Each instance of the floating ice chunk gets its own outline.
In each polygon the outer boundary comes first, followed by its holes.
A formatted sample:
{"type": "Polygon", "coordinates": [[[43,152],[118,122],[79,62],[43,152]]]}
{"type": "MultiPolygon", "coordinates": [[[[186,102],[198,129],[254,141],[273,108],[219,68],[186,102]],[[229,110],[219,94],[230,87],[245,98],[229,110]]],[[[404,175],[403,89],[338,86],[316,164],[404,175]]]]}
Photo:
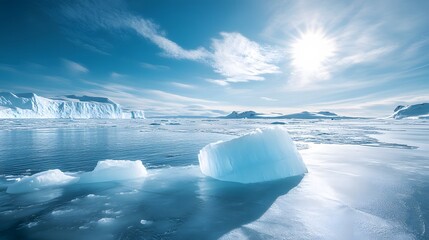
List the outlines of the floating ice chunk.
{"type": "Polygon", "coordinates": [[[77,181],[79,177],[75,177],[67,175],[58,169],[49,170],[45,171],[29,176],[24,177],[19,181],[11,185],[7,189],[6,193],[22,193],[34,191],[46,188],[61,186],[69,184],[77,181]]]}
{"type": "Polygon", "coordinates": [[[140,222],[140,224],[145,225],[150,225],[154,222],[148,220],[142,219],[140,222]]]}
{"type": "Polygon", "coordinates": [[[132,179],[146,177],[147,173],[146,169],[140,160],[135,161],[125,160],[105,160],[103,161],[99,161],[93,171],[81,174],[80,181],[82,183],[105,182],[108,181],[115,181],[132,179]]]}
{"type": "Polygon", "coordinates": [[[201,149],[198,156],[201,170],[203,174],[219,180],[243,183],[253,183],[274,180],[303,174],[307,172],[306,167],[301,157],[289,135],[285,129],[280,127],[261,130],[259,129],[251,133],[228,141],[222,141],[206,145],[203,149],[201,149]]]}
{"type": "Polygon", "coordinates": [[[102,218],[98,220],[98,223],[101,224],[109,224],[113,222],[114,220],[114,218],[102,218]]]}

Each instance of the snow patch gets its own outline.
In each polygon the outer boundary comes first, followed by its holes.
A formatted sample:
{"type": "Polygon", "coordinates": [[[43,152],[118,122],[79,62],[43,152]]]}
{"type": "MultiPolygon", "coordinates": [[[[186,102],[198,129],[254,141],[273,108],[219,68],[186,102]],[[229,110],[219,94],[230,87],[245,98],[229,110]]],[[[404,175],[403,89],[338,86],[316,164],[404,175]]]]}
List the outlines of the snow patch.
{"type": "Polygon", "coordinates": [[[219,180],[243,183],[252,183],[268,181],[294,176],[301,175],[308,171],[295,145],[291,139],[288,133],[284,128],[276,127],[277,128],[259,129],[249,134],[227,141],[222,141],[209,144],[200,150],[198,157],[202,173],[206,175],[219,180]]]}

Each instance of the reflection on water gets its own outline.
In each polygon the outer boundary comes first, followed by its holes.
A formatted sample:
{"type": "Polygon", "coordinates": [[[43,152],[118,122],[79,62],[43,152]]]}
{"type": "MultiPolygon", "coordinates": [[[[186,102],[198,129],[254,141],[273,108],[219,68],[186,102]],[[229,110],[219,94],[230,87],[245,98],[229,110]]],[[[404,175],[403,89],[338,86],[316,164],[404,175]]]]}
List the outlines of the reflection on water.
{"type": "Polygon", "coordinates": [[[41,129],[32,129],[5,131],[0,131],[0,174],[9,175],[32,174],[46,170],[59,168],[63,171],[91,171],[99,160],[112,159],[142,160],[145,165],[150,168],[162,167],[166,165],[171,166],[184,166],[192,164],[198,164],[197,153],[202,147],[211,142],[232,138],[221,134],[169,132],[162,131],[158,132],[144,132],[134,129],[109,127],[111,128],[63,128],[41,129]]]}
{"type": "Polygon", "coordinates": [[[198,167],[179,167],[165,169],[153,170],[148,178],[136,181],[89,184],[76,184],[60,189],[53,189],[19,195],[8,195],[9,199],[1,205],[2,211],[0,221],[9,223],[0,228],[2,235],[11,239],[22,237],[26,239],[58,239],[57,233],[61,230],[62,239],[90,239],[95,236],[110,239],[216,239],[234,229],[259,218],[273,203],[280,196],[285,194],[297,185],[303,177],[295,177],[278,181],[254,184],[242,184],[223,182],[200,175],[198,167]]]}

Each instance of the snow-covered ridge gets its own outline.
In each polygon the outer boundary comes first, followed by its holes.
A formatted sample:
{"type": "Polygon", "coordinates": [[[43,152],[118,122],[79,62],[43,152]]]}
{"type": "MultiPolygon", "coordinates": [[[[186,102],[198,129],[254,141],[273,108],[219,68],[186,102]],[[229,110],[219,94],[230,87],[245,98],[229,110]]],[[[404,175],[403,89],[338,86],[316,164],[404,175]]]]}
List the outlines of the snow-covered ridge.
{"type": "Polygon", "coordinates": [[[124,109],[118,104],[107,98],[102,97],[80,96],[70,95],[53,98],[48,98],[39,96],[33,93],[16,94],[8,92],[0,92],[0,118],[75,118],[86,119],[95,118],[118,119],[144,118],[144,112],[140,110],[133,111],[124,109]]]}
{"type": "Polygon", "coordinates": [[[326,111],[312,112],[305,111],[298,113],[283,115],[278,113],[272,114],[268,114],[258,113],[254,111],[247,111],[241,112],[233,111],[233,112],[223,118],[233,119],[250,118],[259,118],[282,119],[339,119],[350,118],[352,117],[348,117],[340,116],[334,113],[326,111]]]}
{"type": "Polygon", "coordinates": [[[410,105],[404,106],[400,105],[395,108],[394,113],[394,114],[390,116],[391,118],[398,119],[408,118],[421,119],[428,119],[429,117],[429,103],[422,103],[420,104],[410,105]]]}

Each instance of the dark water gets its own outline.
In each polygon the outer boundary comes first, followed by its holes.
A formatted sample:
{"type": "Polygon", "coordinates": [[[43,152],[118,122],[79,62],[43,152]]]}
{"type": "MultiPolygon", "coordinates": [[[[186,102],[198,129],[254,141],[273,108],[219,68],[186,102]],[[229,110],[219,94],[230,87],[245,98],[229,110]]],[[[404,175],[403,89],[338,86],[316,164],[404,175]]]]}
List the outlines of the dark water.
{"type": "Polygon", "coordinates": [[[4,131],[0,131],[0,173],[6,175],[14,175],[34,173],[50,169],[58,168],[64,171],[89,171],[93,169],[98,161],[108,159],[142,160],[146,167],[151,168],[170,166],[198,165],[197,153],[202,147],[211,142],[231,138],[227,135],[204,133],[190,133],[159,131],[144,131],[135,129],[112,127],[104,127],[102,128],[63,128],[31,129],[4,131]]]}

